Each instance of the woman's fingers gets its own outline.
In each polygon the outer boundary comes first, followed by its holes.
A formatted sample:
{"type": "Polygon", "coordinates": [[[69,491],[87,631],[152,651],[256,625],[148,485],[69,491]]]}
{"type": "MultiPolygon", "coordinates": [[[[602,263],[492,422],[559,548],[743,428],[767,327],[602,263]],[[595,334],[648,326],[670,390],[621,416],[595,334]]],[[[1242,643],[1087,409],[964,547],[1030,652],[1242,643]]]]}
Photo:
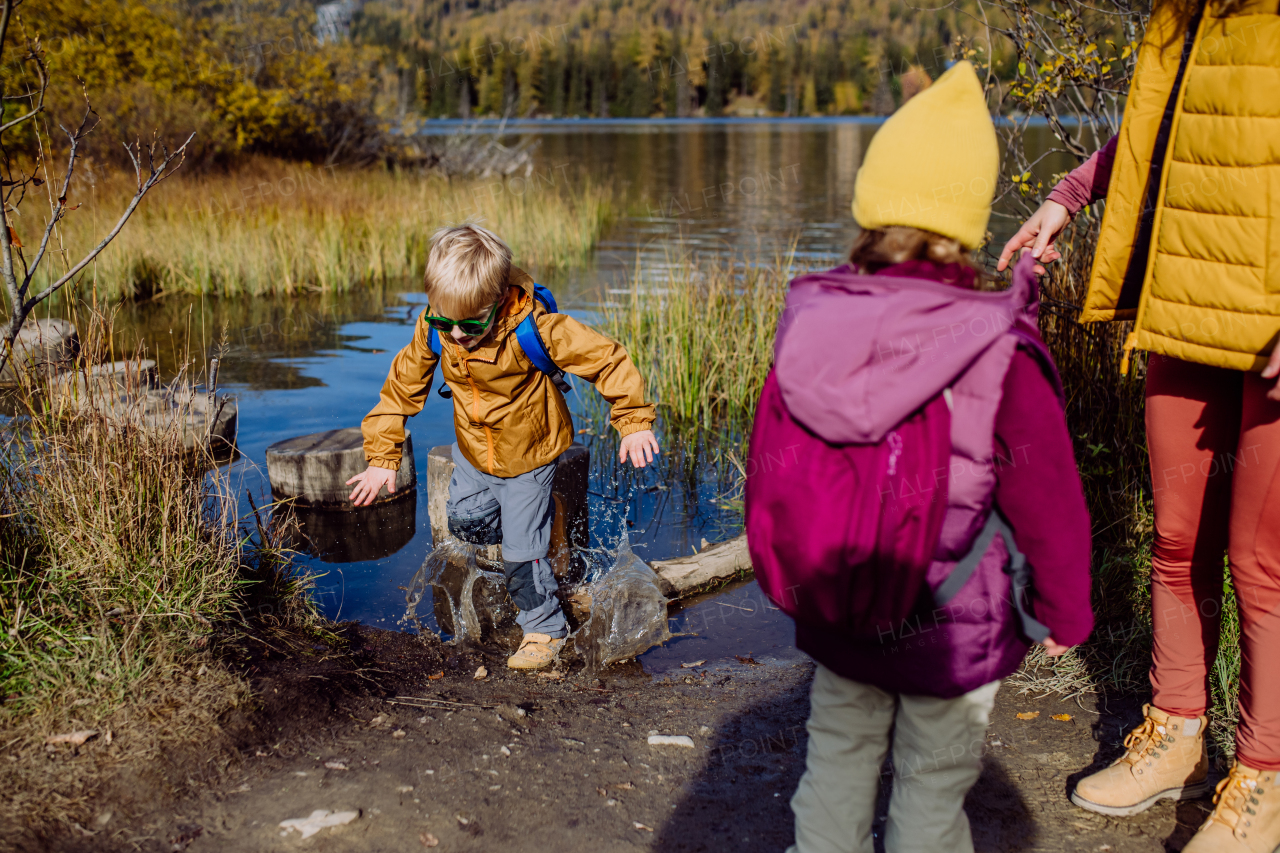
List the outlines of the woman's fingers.
{"type": "Polygon", "coordinates": [[[1005,245],[997,263],[997,271],[1002,271],[1006,268],[1016,252],[1032,243],[1038,232],[1038,215],[1034,214],[1005,245]]]}

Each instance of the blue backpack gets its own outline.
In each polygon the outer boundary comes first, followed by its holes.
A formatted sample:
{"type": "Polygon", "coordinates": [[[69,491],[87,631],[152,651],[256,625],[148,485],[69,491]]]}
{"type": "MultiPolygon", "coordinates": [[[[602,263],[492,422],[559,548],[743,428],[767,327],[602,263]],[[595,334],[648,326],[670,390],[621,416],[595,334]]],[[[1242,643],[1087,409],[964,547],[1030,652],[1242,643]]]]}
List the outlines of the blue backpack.
{"type": "MultiPolygon", "coordinates": [[[[530,312],[515,329],[516,339],[523,351],[535,367],[548,376],[561,392],[567,394],[572,390],[563,370],[554,363],[539,333],[536,323],[534,313],[530,312]]],[[[550,313],[558,313],[557,303],[551,291],[543,286],[535,283],[533,296],[550,313]]],[[[432,352],[439,356],[442,352],[441,342],[437,329],[429,328],[429,345],[432,352]]],[[[442,379],[438,392],[441,397],[449,400],[452,396],[452,391],[442,379]]]]}

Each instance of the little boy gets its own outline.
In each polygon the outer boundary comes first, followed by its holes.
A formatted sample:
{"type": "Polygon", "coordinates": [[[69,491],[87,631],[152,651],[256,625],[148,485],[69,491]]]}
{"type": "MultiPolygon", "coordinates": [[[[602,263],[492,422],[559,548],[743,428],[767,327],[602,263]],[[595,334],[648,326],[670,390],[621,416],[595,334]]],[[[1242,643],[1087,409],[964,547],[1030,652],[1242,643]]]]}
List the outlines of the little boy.
{"type": "Polygon", "coordinates": [[[622,437],[619,460],[643,468],[660,450],[652,429],[655,407],[645,401],[642,377],[621,345],[563,314],[548,312],[534,296],[534,283],[528,274],[512,265],[510,248],[492,232],[471,224],[441,229],[434,234],[424,279],[429,306],[420,317],[412,342],[394,358],[379,402],[362,422],[367,469],[349,481],[356,506],[369,505],[383,487],[392,492],[401,456],[405,418],[417,414],[424,405],[437,362],[453,396],[456,439],[447,509],[449,532],[474,544],[501,544],[508,591],[519,612],[517,620],[524,634],[520,647],[507,663],[513,669],[539,669],[552,664],[569,630],[556,593],[558,586],[547,558],[554,514],[551,490],[557,457],[572,445],[574,435],[569,407],[552,377],[536,367],[517,339],[516,328],[532,312],[540,339],[555,366],[591,382],[612,406],[611,421],[622,437]],[[440,356],[431,350],[431,330],[438,332],[440,356]]]}

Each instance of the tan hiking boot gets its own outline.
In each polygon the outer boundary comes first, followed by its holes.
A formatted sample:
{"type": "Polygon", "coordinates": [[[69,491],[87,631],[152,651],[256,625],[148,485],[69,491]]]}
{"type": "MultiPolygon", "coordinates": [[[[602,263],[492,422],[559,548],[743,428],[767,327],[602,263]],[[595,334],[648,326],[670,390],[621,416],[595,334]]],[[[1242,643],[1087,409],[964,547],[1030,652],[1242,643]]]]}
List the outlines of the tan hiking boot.
{"type": "Polygon", "coordinates": [[[1219,782],[1215,798],[1216,808],[1185,848],[1182,853],[1272,853],[1280,849],[1280,797],[1275,790],[1277,773],[1270,771],[1259,771],[1248,768],[1236,762],[1228,777],[1219,782]]]}
{"type": "Polygon", "coordinates": [[[553,639],[549,635],[538,633],[525,634],[518,650],[508,659],[507,664],[509,668],[522,670],[533,670],[545,668],[553,663],[564,644],[565,639],[553,639]]]}
{"type": "Polygon", "coordinates": [[[1208,760],[1205,748],[1204,733],[1207,721],[1205,717],[1187,718],[1172,716],[1150,705],[1145,705],[1145,721],[1125,738],[1126,753],[1109,767],[1080,780],[1069,798],[1073,803],[1088,810],[1111,816],[1129,816],[1142,812],[1161,799],[1193,799],[1208,791],[1208,760]]]}

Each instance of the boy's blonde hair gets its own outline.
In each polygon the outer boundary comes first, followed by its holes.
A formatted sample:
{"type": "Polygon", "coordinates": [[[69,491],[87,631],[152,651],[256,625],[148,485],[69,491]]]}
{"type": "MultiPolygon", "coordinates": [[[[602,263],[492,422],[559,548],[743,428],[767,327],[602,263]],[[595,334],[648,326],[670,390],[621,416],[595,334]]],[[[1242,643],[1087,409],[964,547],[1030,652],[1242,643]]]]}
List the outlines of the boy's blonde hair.
{"type": "Polygon", "coordinates": [[[458,320],[470,318],[484,307],[501,299],[506,291],[512,256],[510,248],[496,234],[473,223],[458,226],[442,227],[433,234],[424,279],[425,290],[432,310],[436,314],[458,320]]]}

